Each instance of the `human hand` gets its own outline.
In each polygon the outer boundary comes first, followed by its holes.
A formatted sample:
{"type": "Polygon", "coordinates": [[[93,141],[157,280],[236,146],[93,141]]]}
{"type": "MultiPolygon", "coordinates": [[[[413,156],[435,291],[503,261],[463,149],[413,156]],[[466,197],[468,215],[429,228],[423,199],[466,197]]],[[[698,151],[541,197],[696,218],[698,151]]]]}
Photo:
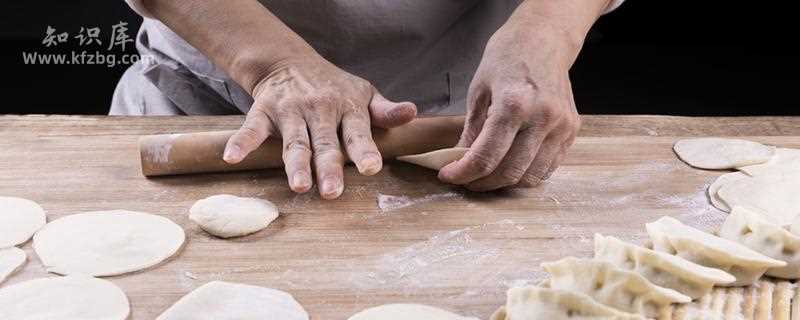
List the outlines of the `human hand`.
{"type": "Polygon", "coordinates": [[[463,158],[442,168],[438,174],[441,181],[464,186],[472,191],[486,191],[511,186],[529,187],[538,185],[548,178],[559,165],[575,138],[581,123],[574,101],[568,71],[579,50],[563,36],[564,32],[545,25],[536,25],[511,20],[495,33],[487,44],[483,58],[468,91],[465,127],[458,145],[471,148],[463,158]]]}
{"type": "Polygon", "coordinates": [[[338,198],[344,190],[343,173],[344,156],[340,146],[339,131],[342,136],[346,153],[362,175],[373,175],[382,169],[382,158],[372,138],[371,126],[389,128],[405,124],[416,117],[416,106],[409,102],[396,103],[387,100],[367,81],[344,71],[317,55],[309,55],[274,64],[253,91],[254,102],[243,125],[229,140],[223,157],[226,162],[237,163],[262,144],[269,136],[279,134],[283,141],[283,160],[290,188],[297,193],[307,192],[312,186],[311,163],[312,158],[320,196],[326,199],[338,198]]]}

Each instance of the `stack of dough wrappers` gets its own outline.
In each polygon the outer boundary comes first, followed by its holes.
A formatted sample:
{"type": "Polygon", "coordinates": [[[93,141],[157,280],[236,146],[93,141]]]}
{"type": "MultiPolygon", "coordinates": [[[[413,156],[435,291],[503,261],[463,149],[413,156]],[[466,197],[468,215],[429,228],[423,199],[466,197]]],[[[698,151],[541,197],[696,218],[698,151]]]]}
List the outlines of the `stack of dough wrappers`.
{"type": "MultiPolygon", "coordinates": [[[[491,320],[626,319],[762,319],[767,320],[800,319],[800,293],[793,280],[800,279],[800,218],[792,224],[787,224],[762,210],[732,203],[728,216],[716,234],[707,233],[684,224],[669,216],[645,225],[651,242],[643,246],[628,243],[611,236],[596,234],[594,241],[594,257],[590,259],[569,257],[556,261],[541,264],[550,277],[537,285],[513,288],[508,291],[506,304],[498,309],[491,320]]],[[[798,172],[798,168],[783,168],[787,177],[798,172]]]]}

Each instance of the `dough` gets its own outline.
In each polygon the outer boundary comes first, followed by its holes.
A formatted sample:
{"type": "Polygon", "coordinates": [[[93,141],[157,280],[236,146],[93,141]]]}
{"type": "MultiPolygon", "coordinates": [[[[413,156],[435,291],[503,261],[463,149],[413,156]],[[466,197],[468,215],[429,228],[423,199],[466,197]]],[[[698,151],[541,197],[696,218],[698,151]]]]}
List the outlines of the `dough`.
{"type": "Polygon", "coordinates": [[[778,148],[772,158],[766,163],[741,167],[737,168],[739,170],[751,176],[759,175],[771,171],[783,171],[800,170],[800,149],[778,148]]]}
{"type": "Polygon", "coordinates": [[[401,156],[397,157],[397,160],[414,164],[434,170],[439,170],[449,164],[462,158],[469,149],[469,148],[456,147],[454,148],[442,149],[422,154],[401,156]]]}
{"type": "Polygon", "coordinates": [[[64,275],[78,273],[96,276],[112,276],[140,270],[153,266],[165,260],[177,252],[181,247],[185,238],[184,230],[167,218],[151,214],[119,210],[75,214],[58,219],[48,224],[34,236],[34,248],[47,271],[64,275]]]}
{"type": "Polygon", "coordinates": [[[478,319],[464,317],[441,309],[425,305],[417,304],[387,304],[364,310],[350,317],[348,320],[408,320],[412,319],[419,320],[476,320],[478,319]]]}
{"type": "Polygon", "coordinates": [[[8,197],[0,197],[0,248],[12,247],[25,242],[38,230],[45,225],[46,221],[45,211],[36,203],[32,201],[20,198],[8,197]]]}
{"type": "Polygon", "coordinates": [[[217,281],[213,281],[199,287],[182,298],[158,317],[157,320],[232,320],[255,319],[308,320],[309,318],[306,312],[298,302],[289,294],[282,291],[256,286],[217,281]]]}
{"type": "Polygon", "coordinates": [[[43,320],[47,319],[68,320],[126,320],[130,311],[128,298],[116,285],[108,281],[81,275],[70,276],[37,279],[24,282],[0,289],[0,319],[7,320],[43,320]]]}
{"type": "Polygon", "coordinates": [[[756,176],[723,185],[717,193],[720,199],[730,206],[741,206],[764,213],[769,221],[781,226],[789,226],[800,213],[800,197],[798,193],[800,189],[800,171],[770,171],[756,176]]]}
{"type": "Polygon", "coordinates": [[[189,218],[210,234],[223,238],[242,236],[262,230],[278,217],[279,213],[277,207],[269,201],[255,198],[245,198],[229,195],[216,195],[198,201],[191,207],[189,218]]]}
{"type": "Polygon", "coordinates": [[[492,315],[491,320],[600,320],[645,320],[643,316],[623,312],[604,305],[581,293],[528,286],[510,289],[507,293],[507,300],[506,305],[502,307],[492,315]]]}
{"type": "Polygon", "coordinates": [[[11,248],[0,249],[0,285],[6,280],[8,276],[15,272],[23,266],[27,259],[26,253],[22,250],[15,247],[9,247],[11,248]]]}
{"type": "Polygon", "coordinates": [[[654,319],[673,303],[689,303],[692,299],[674,290],[657,286],[642,276],[634,272],[621,269],[607,262],[590,259],[581,259],[569,257],[553,262],[542,263],[542,267],[552,276],[546,282],[546,287],[554,289],[571,291],[588,295],[598,302],[621,311],[644,315],[654,319]]]}
{"type": "Polygon", "coordinates": [[[708,138],[697,138],[695,139],[686,139],[676,142],[674,146],[674,150],[681,160],[694,167],[706,169],[727,169],[768,162],[773,155],[775,148],[755,142],[738,139],[708,138]]]}
{"type": "Polygon", "coordinates": [[[719,197],[718,193],[719,189],[728,184],[733,183],[740,180],[749,178],[748,175],[741,172],[734,172],[730,173],[727,173],[718,177],[709,187],[707,192],[710,201],[714,207],[725,212],[730,212],[731,208],[721,199],[719,197]]]}

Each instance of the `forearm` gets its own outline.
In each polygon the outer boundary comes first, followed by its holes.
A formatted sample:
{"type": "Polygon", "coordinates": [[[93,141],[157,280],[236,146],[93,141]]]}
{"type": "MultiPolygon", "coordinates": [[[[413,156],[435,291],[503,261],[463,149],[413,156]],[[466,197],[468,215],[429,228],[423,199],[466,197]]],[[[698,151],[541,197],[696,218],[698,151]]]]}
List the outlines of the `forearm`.
{"type": "Polygon", "coordinates": [[[226,71],[230,77],[251,93],[259,81],[278,65],[290,58],[305,55],[317,55],[313,48],[262,5],[254,0],[143,0],[143,4],[150,13],[193,46],[202,52],[216,65],[226,71]]]}
{"type": "Polygon", "coordinates": [[[612,0],[526,0],[517,8],[509,19],[508,25],[523,24],[525,29],[533,31],[541,30],[561,38],[570,64],[575,60],[590,29],[599,16],[603,14],[612,0]]]}

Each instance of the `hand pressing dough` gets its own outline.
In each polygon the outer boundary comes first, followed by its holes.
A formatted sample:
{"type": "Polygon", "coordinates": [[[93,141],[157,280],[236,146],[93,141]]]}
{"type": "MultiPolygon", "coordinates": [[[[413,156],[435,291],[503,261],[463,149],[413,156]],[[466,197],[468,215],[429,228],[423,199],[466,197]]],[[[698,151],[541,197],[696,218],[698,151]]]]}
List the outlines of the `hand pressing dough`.
{"type": "Polygon", "coordinates": [[[12,274],[22,267],[25,263],[27,259],[26,253],[22,250],[18,248],[14,247],[9,247],[11,248],[0,249],[0,285],[12,274]]]}
{"type": "Polygon", "coordinates": [[[72,276],[36,279],[6,287],[0,290],[0,319],[7,320],[47,319],[70,320],[126,320],[130,311],[128,298],[116,285],[108,281],[81,275],[71,275],[72,276]]]}
{"type": "Polygon", "coordinates": [[[408,320],[412,319],[427,320],[478,320],[475,318],[469,318],[452,313],[448,311],[426,305],[416,304],[388,304],[366,309],[350,317],[348,320],[408,320]]]}
{"type": "Polygon", "coordinates": [[[770,222],[783,226],[789,226],[800,213],[800,171],[773,171],[723,185],[717,193],[720,199],[731,207],[740,206],[762,212],[770,222]]]}
{"type": "Polygon", "coordinates": [[[11,197],[0,197],[0,248],[12,247],[25,242],[38,230],[45,225],[46,221],[45,211],[36,203],[26,199],[11,197]]]}
{"type": "Polygon", "coordinates": [[[767,162],[762,164],[752,165],[736,168],[739,170],[751,176],[754,176],[773,171],[789,171],[800,170],[800,149],[778,148],[772,158],[767,162]]]}
{"type": "Polygon", "coordinates": [[[228,238],[242,236],[262,230],[278,217],[279,213],[277,207],[269,201],[255,198],[245,198],[229,195],[216,195],[198,201],[191,207],[189,218],[210,234],[223,238],[228,238]]]}
{"type": "Polygon", "coordinates": [[[309,318],[306,312],[298,302],[288,293],[281,291],[262,287],[218,281],[213,281],[199,287],[182,298],[158,317],[157,320],[231,320],[254,319],[308,320],[309,318]]]}
{"type": "Polygon", "coordinates": [[[34,248],[47,271],[60,274],[83,274],[95,276],[112,276],[142,270],[162,262],[177,252],[181,247],[185,238],[184,230],[167,218],[151,214],[119,210],[75,214],[58,219],[48,224],[34,236],[34,248]]]}
{"type": "Polygon", "coordinates": [[[460,159],[465,155],[469,148],[456,147],[454,148],[441,149],[426,153],[414,155],[400,156],[396,158],[398,160],[414,164],[434,170],[439,170],[445,166],[460,159]]]}
{"type": "Polygon", "coordinates": [[[757,164],[764,163],[770,160],[774,153],[776,148],[751,141],[736,139],[710,138],[697,138],[695,139],[686,139],[676,142],[674,146],[674,150],[681,160],[694,167],[705,169],[728,169],[757,164]]]}
{"type": "Polygon", "coordinates": [[[719,197],[718,192],[723,186],[740,180],[749,178],[748,175],[741,172],[732,172],[720,176],[709,186],[707,194],[713,206],[720,210],[726,212],[730,212],[731,208],[721,199],[719,197]]]}

